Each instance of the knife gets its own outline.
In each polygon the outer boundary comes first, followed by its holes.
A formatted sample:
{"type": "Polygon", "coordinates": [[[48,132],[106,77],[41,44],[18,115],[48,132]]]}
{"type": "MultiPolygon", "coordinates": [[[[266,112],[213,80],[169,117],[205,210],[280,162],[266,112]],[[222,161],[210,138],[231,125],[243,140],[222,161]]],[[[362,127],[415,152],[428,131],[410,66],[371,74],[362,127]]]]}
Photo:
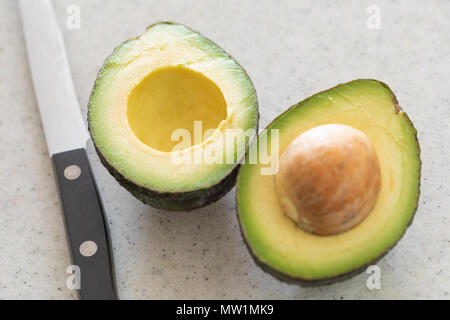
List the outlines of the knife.
{"type": "Polygon", "coordinates": [[[53,163],[63,214],[69,250],[76,274],[74,278],[80,280],[77,287],[78,298],[89,300],[118,299],[115,282],[113,258],[107,220],[95,181],[90,167],[85,148],[89,135],[82,117],[72,81],[63,41],[50,0],[20,0],[20,10],[31,72],[50,157],[53,163]]]}

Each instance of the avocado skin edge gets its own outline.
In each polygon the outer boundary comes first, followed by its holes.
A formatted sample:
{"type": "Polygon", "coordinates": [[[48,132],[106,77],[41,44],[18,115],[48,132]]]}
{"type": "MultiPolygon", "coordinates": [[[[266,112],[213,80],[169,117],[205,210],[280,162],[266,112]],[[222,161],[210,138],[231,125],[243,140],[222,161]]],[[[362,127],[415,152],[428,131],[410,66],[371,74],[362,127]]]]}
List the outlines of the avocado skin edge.
{"type": "MultiPolygon", "coordinates": [[[[372,79],[364,79],[365,80],[375,81],[387,89],[391,93],[396,113],[400,113],[414,130],[416,143],[418,150],[419,165],[418,170],[419,183],[418,187],[417,200],[409,221],[402,233],[394,243],[382,253],[369,262],[350,270],[347,272],[326,278],[314,279],[309,279],[291,276],[273,268],[266,263],[260,260],[258,256],[253,252],[244,232],[239,212],[239,206],[236,205],[236,212],[240,231],[243,241],[256,265],[260,267],[265,272],[271,275],[275,278],[288,284],[297,285],[304,287],[314,287],[328,285],[343,281],[351,278],[363,272],[367,267],[376,263],[391,251],[404,235],[406,231],[412,223],[418,208],[420,195],[421,173],[421,168],[422,162],[420,156],[421,151],[419,142],[417,136],[417,131],[409,117],[401,108],[395,95],[389,87],[383,82],[372,79]]],[[[340,84],[339,85],[315,94],[290,107],[274,119],[266,128],[270,127],[274,122],[290,110],[296,107],[300,104],[310,99],[315,96],[345,84],[340,84]]],[[[236,189],[236,203],[238,202],[239,176],[238,174],[236,189]]],[[[363,79],[362,79],[358,79],[345,83],[346,84],[363,79]]]]}
{"type": "Polygon", "coordinates": [[[239,165],[234,168],[225,178],[218,183],[210,187],[186,192],[159,192],[135,184],[130,181],[112,166],[103,156],[96,146],[95,147],[96,151],[103,165],[113,177],[117,180],[119,184],[131,193],[135,197],[140,200],[145,204],[150,205],[156,208],[171,211],[191,211],[205,206],[218,200],[229,192],[235,186],[239,165]]]}
{"type": "MultiPolygon", "coordinates": [[[[102,164],[120,185],[145,204],[155,208],[170,211],[191,211],[208,205],[219,200],[224,196],[235,186],[237,177],[242,159],[236,162],[236,166],[217,184],[200,189],[183,192],[161,192],[140,186],[132,182],[120,172],[114,168],[102,154],[95,142],[91,128],[89,106],[91,99],[90,97],[88,105],[87,119],[88,127],[96,152],[102,164]]],[[[257,94],[252,81],[247,72],[231,55],[211,40],[199,32],[183,24],[166,21],[159,21],[146,27],[146,31],[152,27],[161,24],[175,24],[183,26],[199,34],[220,49],[227,57],[235,62],[241,69],[252,85],[252,90],[255,97],[256,120],[255,127],[255,132],[258,133],[260,116],[257,94]]],[[[113,53],[118,49],[130,41],[139,39],[142,35],[126,40],[113,49],[113,53]]],[[[107,63],[109,56],[103,64],[97,76],[91,96],[96,88],[96,84],[100,74],[107,63]]],[[[252,141],[249,141],[243,159],[245,158],[248,148],[252,141]]]]}

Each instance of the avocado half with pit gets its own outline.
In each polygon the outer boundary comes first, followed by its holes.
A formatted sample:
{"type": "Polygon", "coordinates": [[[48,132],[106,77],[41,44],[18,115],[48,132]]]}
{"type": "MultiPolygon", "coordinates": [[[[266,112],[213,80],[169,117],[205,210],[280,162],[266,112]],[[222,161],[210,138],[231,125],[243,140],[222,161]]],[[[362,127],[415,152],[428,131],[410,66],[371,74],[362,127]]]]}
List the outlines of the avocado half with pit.
{"type": "Polygon", "coordinates": [[[276,160],[278,169],[269,174],[261,170],[268,166],[259,159],[253,162],[249,161],[241,167],[237,183],[237,211],[243,237],[257,264],[281,280],[306,286],[327,284],[349,277],[364,270],[366,266],[374,263],[391,249],[402,236],[412,220],[418,203],[420,174],[420,151],[415,128],[405,112],[400,108],[392,91],[384,83],[373,80],[356,80],[319,93],[293,106],[272,122],[260,137],[249,147],[249,154],[259,149],[278,150],[280,156],[276,160]],[[278,149],[272,145],[278,142],[278,149]],[[272,139],[275,134],[279,139],[272,139]]]}
{"type": "Polygon", "coordinates": [[[158,208],[177,211],[187,211],[207,205],[223,196],[234,186],[239,162],[244,156],[250,139],[245,139],[246,143],[223,143],[225,133],[231,131],[238,135],[236,139],[244,137],[248,130],[256,131],[259,119],[256,94],[250,79],[244,70],[233,58],[211,41],[186,26],[167,22],[150,25],[142,36],[123,43],[107,58],[98,75],[88,106],[88,120],[90,132],[97,152],[103,164],[122,186],[143,202],[158,208]],[[205,160],[204,154],[209,150],[220,151],[223,156],[205,160]]]}

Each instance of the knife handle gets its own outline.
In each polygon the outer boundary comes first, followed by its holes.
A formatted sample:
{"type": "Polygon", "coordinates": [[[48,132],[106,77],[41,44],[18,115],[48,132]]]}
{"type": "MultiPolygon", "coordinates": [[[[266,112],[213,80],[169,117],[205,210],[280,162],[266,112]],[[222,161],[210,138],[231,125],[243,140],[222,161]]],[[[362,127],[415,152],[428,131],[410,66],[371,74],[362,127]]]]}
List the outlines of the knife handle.
{"type": "Polygon", "coordinates": [[[83,300],[113,300],[118,299],[114,275],[114,265],[108,226],[103,207],[89,163],[85,148],[54,154],[52,158],[59,189],[60,199],[62,206],[68,243],[73,265],[77,266],[78,274],[81,286],[77,289],[79,298],[83,300]]]}

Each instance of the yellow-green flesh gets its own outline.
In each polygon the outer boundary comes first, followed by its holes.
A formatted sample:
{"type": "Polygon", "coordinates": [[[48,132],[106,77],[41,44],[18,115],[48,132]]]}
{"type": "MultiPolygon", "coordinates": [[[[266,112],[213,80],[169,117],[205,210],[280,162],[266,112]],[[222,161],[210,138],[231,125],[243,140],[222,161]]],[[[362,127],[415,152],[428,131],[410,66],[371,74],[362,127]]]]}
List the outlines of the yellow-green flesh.
{"type": "Polygon", "coordinates": [[[237,190],[238,212],[244,236],[252,252],[258,260],[275,270],[293,278],[304,280],[321,280],[345,274],[370,262],[381,255],[396,243],[404,232],[411,220],[418,201],[420,162],[416,131],[405,113],[397,108],[394,95],[386,85],[374,80],[356,80],[320,93],[292,107],[269,125],[267,131],[270,151],[270,130],[279,128],[280,155],[293,139],[305,131],[319,125],[334,123],[350,125],[364,132],[370,139],[377,153],[381,171],[381,189],[374,209],[362,223],[349,231],[333,236],[316,236],[302,230],[282,212],[274,188],[273,176],[260,174],[261,164],[245,164],[241,169],[238,178],[237,190]]]}

